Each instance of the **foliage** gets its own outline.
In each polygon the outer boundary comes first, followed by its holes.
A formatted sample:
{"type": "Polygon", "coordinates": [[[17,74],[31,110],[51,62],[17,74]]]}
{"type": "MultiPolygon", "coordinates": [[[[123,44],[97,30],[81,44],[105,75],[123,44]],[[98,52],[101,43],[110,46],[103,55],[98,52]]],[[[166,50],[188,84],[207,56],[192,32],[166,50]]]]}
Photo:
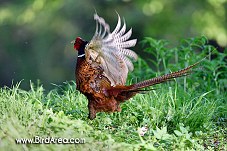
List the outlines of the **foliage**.
{"type": "Polygon", "coordinates": [[[140,60],[135,64],[136,68],[140,69],[130,74],[130,78],[141,77],[145,78],[145,79],[153,77],[158,75],[165,74],[182,69],[199,61],[201,62],[198,68],[193,71],[193,75],[189,78],[185,77],[183,82],[184,91],[188,85],[192,85],[194,90],[198,87],[200,87],[201,92],[214,90],[214,87],[217,94],[222,93],[227,89],[227,79],[226,81],[227,73],[227,66],[226,61],[227,53],[227,49],[222,53],[217,51],[213,46],[208,44],[205,36],[200,37],[187,39],[182,39],[178,47],[170,48],[167,41],[163,40],[156,40],[150,37],[146,38],[141,42],[144,48],[144,51],[148,53],[149,56],[153,56],[155,58],[150,58],[145,62],[140,60]],[[149,68],[148,63],[155,68],[149,68]],[[204,81],[200,83],[195,81],[200,81],[201,78],[204,81]],[[143,75],[144,71],[146,75],[143,75]],[[144,69],[145,67],[146,71],[144,69]]]}
{"type": "Polygon", "coordinates": [[[226,97],[226,69],[225,54],[216,52],[211,46],[207,45],[204,37],[182,40],[181,45],[175,48],[166,48],[168,43],[165,41],[147,38],[143,41],[146,52],[153,54],[157,61],[145,61],[141,59],[136,64],[135,72],[129,76],[135,78],[139,75],[147,78],[155,76],[155,72],[158,71],[157,75],[176,70],[196,62],[211,52],[214,55],[209,56],[201,62],[202,69],[194,71],[193,75],[169,83],[156,86],[152,91],[146,94],[139,94],[127,102],[121,105],[123,111],[116,113],[98,113],[96,119],[92,121],[87,118],[88,111],[86,98],[76,90],[75,82],[66,82],[61,85],[55,85],[54,89],[50,91],[45,91],[42,85],[35,85],[30,82],[30,90],[27,91],[20,88],[20,83],[12,86],[12,88],[4,87],[0,89],[0,150],[107,150],[206,150],[226,150],[227,115],[226,108],[227,108],[226,97]],[[85,138],[85,144],[16,144],[14,139],[21,138],[33,138],[36,136],[44,137],[79,138],[85,138]],[[145,127],[147,129],[142,136],[140,130],[145,127]],[[155,68],[149,68],[149,63],[154,64],[155,68]],[[195,53],[195,51],[202,51],[202,53],[195,53]],[[186,84],[180,80],[186,80],[186,84]],[[144,75],[145,70],[148,74],[144,75]]]}

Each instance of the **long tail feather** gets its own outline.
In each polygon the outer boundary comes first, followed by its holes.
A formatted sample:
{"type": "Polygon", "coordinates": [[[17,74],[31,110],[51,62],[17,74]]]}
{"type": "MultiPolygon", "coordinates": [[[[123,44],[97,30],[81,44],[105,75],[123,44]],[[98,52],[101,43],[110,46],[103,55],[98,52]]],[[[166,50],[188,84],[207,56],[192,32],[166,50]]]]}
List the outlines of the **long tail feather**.
{"type": "Polygon", "coordinates": [[[189,75],[192,71],[192,68],[196,66],[202,61],[206,58],[203,58],[203,59],[199,61],[194,64],[187,67],[181,70],[168,74],[158,77],[157,77],[147,80],[134,84],[129,87],[132,87],[128,90],[131,91],[141,89],[146,87],[158,84],[165,82],[166,82],[175,78],[176,78],[189,75]]]}

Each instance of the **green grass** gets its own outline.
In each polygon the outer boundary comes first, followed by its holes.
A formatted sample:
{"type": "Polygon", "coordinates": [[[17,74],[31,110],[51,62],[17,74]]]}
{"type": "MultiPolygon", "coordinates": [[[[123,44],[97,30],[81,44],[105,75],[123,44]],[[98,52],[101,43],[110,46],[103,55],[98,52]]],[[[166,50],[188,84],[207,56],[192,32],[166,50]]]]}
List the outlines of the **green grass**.
{"type": "Polygon", "coordinates": [[[103,113],[99,113],[96,120],[91,121],[87,119],[87,101],[84,96],[75,91],[75,84],[68,84],[65,86],[66,90],[53,90],[45,95],[42,86],[35,88],[32,85],[30,91],[25,91],[16,86],[12,89],[6,88],[1,88],[0,106],[1,112],[0,127],[1,131],[0,136],[0,149],[5,150],[11,149],[12,150],[31,150],[62,149],[62,150],[71,149],[83,149],[112,150],[117,149],[121,150],[136,149],[134,150],[147,149],[195,149],[204,148],[204,142],[211,148],[222,148],[227,147],[224,143],[226,138],[226,127],[220,127],[215,124],[212,118],[221,106],[214,100],[205,97],[213,92],[201,94],[195,97],[171,87],[166,87],[161,90],[156,90],[144,95],[138,95],[126,103],[122,104],[122,112],[109,114],[103,113]],[[15,144],[15,138],[32,138],[35,136],[48,137],[46,136],[73,138],[85,138],[86,144],[69,145],[25,144],[27,145],[15,144]],[[138,133],[138,128],[145,125],[149,128],[147,133],[142,138],[138,133]],[[216,140],[220,143],[216,146],[211,142],[216,140]],[[180,92],[185,97],[177,98],[180,92]]]}
{"type": "MultiPolygon", "coordinates": [[[[76,90],[75,82],[66,82],[50,91],[45,91],[43,87],[39,85],[35,86],[31,82],[31,87],[28,92],[19,88],[20,82],[10,88],[7,87],[0,88],[0,150],[102,150],[202,150],[206,149],[211,150],[223,150],[227,149],[226,141],[227,133],[227,107],[225,91],[227,87],[223,87],[226,77],[223,71],[227,71],[222,59],[218,58],[205,62],[203,66],[202,74],[198,72],[186,78],[182,78],[172,82],[156,86],[154,90],[146,94],[138,94],[133,98],[121,105],[123,111],[116,113],[98,113],[96,119],[91,121],[87,119],[88,113],[86,98],[76,90]],[[79,138],[85,138],[85,144],[16,144],[14,139],[21,138],[33,138],[36,136],[44,137],[79,138]],[[139,136],[139,130],[146,125],[148,129],[144,136],[139,136]]],[[[142,60],[135,64],[136,69],[134,73],[129,75],[132,83],[136,77],[140,77],[142,70],[145,66],[148,74],[144,78],[167,72],[168,69],[181,68],[186,64],[174,66],[170,59],[165,60],[166,57],[158,55],[157,59],[162,58],[159,65],[159,73],[148,67],[146,62],[142,60]]],[[[191,43],[183,48],[188,49],[191,45],[202,41],[201,39],[191,39],[186,42],[191,43]]],[[[198,58],[202,55],[187,61],[190,65],[198,58]]],[[[160,44],[154,48],[160,47],[159,52],[165,48],[164,45],[160,44]]],[[[182,53],[177,60],[181,62],[182,53]]],[[[222,55],[216,52],[217,57],[222,55]]],[[[177,48],[170,51],[180,50],[177,48]]],[[[207,46],[203,42],[204,47],[207,46]]],[[[158,42],[154,40],[153,43],[158,42]]],[[[176,57],[176,53],[173,53],[176,57]]]]}

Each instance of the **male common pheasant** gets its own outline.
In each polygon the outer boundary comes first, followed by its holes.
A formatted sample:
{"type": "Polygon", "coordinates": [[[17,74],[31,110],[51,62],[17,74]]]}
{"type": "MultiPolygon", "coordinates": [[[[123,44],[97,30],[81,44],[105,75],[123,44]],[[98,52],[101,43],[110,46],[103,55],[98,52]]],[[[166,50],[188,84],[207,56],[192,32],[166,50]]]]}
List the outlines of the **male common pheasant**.
{"type": "Polygon", "coordinates": [[[104,19],[100,17],[95,13],[94,15],[94,19],[96,22],[96,29],[95,33],[93,37],[90,41],[86,41],[79,37],[78,36],[74,42],[74,49],[78,50],[78,55],[76,69],[75,73],[76,77],[76,82],[77,88],[80,92],[86,96],[88,100],[89,118],[94,120],[97,112],[110,112],[121,111],[120,103],[124,102],[134,96],[138,93],[143,92],[142,88],[148,87],[157,84],[165,82],[174,78],[184,76],[190,73],[191,69],[199,63],[198,62],[181,70],[168,74],[150,79],[137,83],[130,85],[125,85],[128,73],[128,72],[133,70],[133,65],[130,59],[137,60],[137,54],[128,48],[135,46],[137,40],[135,39],[129,40],[132,33],[132,29],[126,32],[126,26],[125,21],[121,27],[121,19],[118,14],[118,22],[114,30],[111,33],[109,26],[104,19]]]}

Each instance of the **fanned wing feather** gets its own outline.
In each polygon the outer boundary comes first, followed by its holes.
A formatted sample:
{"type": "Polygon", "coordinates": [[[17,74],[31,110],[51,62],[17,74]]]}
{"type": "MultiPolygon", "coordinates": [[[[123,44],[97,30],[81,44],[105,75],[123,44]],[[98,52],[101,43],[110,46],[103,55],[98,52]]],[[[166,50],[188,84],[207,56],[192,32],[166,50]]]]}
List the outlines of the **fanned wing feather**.
{"type": "Polygon", "coordinates": [[[111,85],[114,86],[120,84],[125,84],[127,76],[128,76],[128,72],[133,70],[133,65],[130,59],[129,58],[136,60],[137,58],[137,54],[128,48],[135,46],[135,45],[137,41],[136,39],[128,40],[131,36],[132,32],[132,29],[126,32],[126,25],[125,20],[122,27],[122,22],[120,17],[118,14],[118,21],[116,26],[112,33],[110,30],[109,26],[105,21],[104,19],[100,17],[96,14],[94,14],[94,20],[96,20],[96,30],[94,35],[92,39],[88,45],[86,46],[85,51],[86,60],[98,63],[102,68],[104,71],[104,75],[111,81],[111,85]]]}

